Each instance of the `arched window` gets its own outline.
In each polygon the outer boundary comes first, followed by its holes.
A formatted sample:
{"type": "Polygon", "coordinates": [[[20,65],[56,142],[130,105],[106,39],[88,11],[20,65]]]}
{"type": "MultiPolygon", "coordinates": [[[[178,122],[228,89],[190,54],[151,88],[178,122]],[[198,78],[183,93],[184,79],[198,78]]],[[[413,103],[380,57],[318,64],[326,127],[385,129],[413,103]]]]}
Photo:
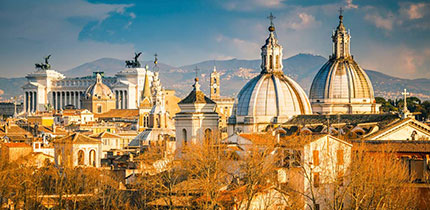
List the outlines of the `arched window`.
{"type": "Polygon", "coordinates": [[[148,127],[149,121],[149,117],[150,116],[146,115],[144,117],[144,122],[143,126],[146,127],[148,127]]]}
{"type": "Polygon", "coordinates": [[[188,141],[187,134],[187,130],[185,129],[182,130],[182,135],[184,143],[184,145],[187,145],[188,141]]]}
{"type": "Polygon", "coordinates": [[[97,106],[97,111],[98,113],[102,113],[102,106],[100,105],[97,106]]]}
{"type": "Polygon", "coordinates": [[[85,164],[84,160],[85,161],[84,155],[84,151],[80,150],[79,152],[78,150],[78,165],[84,165],[85,164]]]}
{"type": "Polygon", "coordinates": [[[95,150],[91,150],[89,153],[89,164],[95,167],[96,165],[96,155],[95,150]]]}
{"type": "Polygon", "coordinates": [[[281,67],[279,65],[279,55],[276,55],[276,68],[277,68],[281,67]]]}
{"type": "Polygon", "coordinates": [[[210,142],[213,137],[212,130],[209,128],[205,129],[204,135],[205,137],[205,143],[210,143],[210,142]]]}

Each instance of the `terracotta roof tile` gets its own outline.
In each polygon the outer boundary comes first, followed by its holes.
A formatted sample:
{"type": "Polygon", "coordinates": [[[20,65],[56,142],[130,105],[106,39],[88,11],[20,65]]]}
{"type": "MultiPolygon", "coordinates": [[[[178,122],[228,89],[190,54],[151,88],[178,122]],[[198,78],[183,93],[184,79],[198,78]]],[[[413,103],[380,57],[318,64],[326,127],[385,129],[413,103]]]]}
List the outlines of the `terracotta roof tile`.
{"type": "Polygon", "coordinates": [[[95,114],[94,117],[97,118],[138,118],[139,114],[139,110],[137,109],[112,109],[107,112],[99,114],[95,114]]]}
{"type": "Polygon", "coordinates": [[[189,95],[180,101],[178,104],[192,104],[196,103],[211,104],[215,104],[215,102],[206,96],[205,95],[202,91],[198,91],[195,90],[191,91],[189,95]]]}
{"type": "Polygon", "coordinates": [[[7,147],[31,147],[31,146],[25,143],[4,143],[3,145],[7,147]]]}
{"type": "Polygon", "coordinates": [[[89,137],[96,138],[121,138],[121,136],[105,131],[98,134],[92,135],[89,137]]]}

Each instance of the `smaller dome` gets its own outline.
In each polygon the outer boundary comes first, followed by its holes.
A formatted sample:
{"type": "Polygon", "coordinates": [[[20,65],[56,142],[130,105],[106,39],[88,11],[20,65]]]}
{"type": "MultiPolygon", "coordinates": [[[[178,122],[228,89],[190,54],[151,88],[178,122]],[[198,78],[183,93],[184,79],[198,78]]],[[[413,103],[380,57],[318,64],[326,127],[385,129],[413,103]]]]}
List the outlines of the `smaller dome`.
{"type": "Polygon", "coordinates": [[[85,98],[90,99],[88,98],[101,99],[113,99],[114,97],[114,95],[112,91],[107,85],[103,84],[101,75],[99,74],[97,74],[97,76],[96,83],[93,84],[89,86],[85,92],[85,98]]]}

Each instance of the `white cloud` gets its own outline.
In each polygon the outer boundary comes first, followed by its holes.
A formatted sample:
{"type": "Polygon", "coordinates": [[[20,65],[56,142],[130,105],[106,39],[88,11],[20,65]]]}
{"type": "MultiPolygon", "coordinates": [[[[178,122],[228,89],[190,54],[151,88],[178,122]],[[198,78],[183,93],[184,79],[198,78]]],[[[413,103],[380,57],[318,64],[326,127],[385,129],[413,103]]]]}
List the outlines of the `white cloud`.
{"type": "Polygon", "coordinates": [[[135,19],[136,18],[136,14],[132,12],[129,14],[132,19],[135,19]]]}
{"type": "Polygon", "coordinates": [[[344,8],[351,9],[357,9],[358,7],[358,5],[354,4],[353,5],[353,0],[347,0],[345,1],[346,3],[346,7],[344,8]]]}
{"type": "Polygon", "coordinates": [[[1,53],[0,62],[5,64],[0,67],[1,76],[22,76],[29,72],[33,71],[34,62],[39,62],[42,57],[48,54],[53,54],[52,59],[53,67],[59,70],[65,70],[80,64],[103,57],[116,57],[123,58],[135,49],[132,44],[119,44],[101,43],[93,41],[78,41],[79,34],[84,26],[91,21],[101,22],[115,13],[124,13],[127,8],[133,6],[128,4],[97,4],[91,3],[81,0],[70,1],[62,0],[52,1],[46,0],[36,1],[27,0],[17,2],[13,1],[5,2],[0,9],[0,24],[4,29],[0,35],[0,55],[1,53]],[[8,61],[17,59],[18,56],[22,62],[8,62],[8,61]]]}
{"type": "Polygon", "coordinates": [[[379,43],[372,43],[368,49],[368,53],[360,54],[357,58],[360,64],[363,68],[377,70],[385,73],[392,76],[396,76],[402,78],[426,78],[430,77],[430,73],[426,67],[430,64],[430,60],[427,59],[430,54],[430,48],[420,49],[413,49],[404,45],[395,46],[383,45],[379,43]]]}
{"type": "Polygon", "coordinates": [[[392,13],[389,12],[387,16],[384,17],[377,13],[367,14],[366,13],[365,19],[371,23],[372,23],[378,28],[379,28],[391,31],[393,28],[393,24],[394,26],[395,19],[392,13]]]}
{"type": "Polygon", "coordinates": [[[261,46],[258,44],[254,42],[241,39],[233,37],[228,37],[221,34],[217,36],[216,35],[215,39],[223,53],[224,58],[225,57],[234,57],[246,59],[254,59],[258,57],[260,48],[261,46]]]}
{"type": "Polygon", "coordinates": [[[311,15],[304,12],[302,12],[298,14],[299,21],[297,22],[290,22],[288,27],[296,30],[300,30],[312,27],[313,26],[318,25],[321,23],[316,21],[314,16],[311,15]]]}
{"type": "Polygon", "coordinates": [[[316,20],[315,16],[311,14],[312,13],[301,8],[299,8],[295,10],[286,14],[281,14],[278,19],[275,23],[276,28],[280,30],[291,29],[296,31],[314,28],[321,25],[321,22],[316,20]]]}
{"type": "Polygon", "coordinates": [[[222,5],[225,9],[230,10],[246,11],[264,8],[278,8],[284,6],[283,2],[286,0],[228,0],[222,2],[222,5]]]}
{"type": "Polygon", "coordinates": [[[430,4],[422,3],[419,3],[415,4],[411,4],[410,3],[409,8],[406,9],[406,13],[407,13],[409,19],[413,20],[414,19],[418,19],[423,18],[425,14],[430,8],[430,4]]]}

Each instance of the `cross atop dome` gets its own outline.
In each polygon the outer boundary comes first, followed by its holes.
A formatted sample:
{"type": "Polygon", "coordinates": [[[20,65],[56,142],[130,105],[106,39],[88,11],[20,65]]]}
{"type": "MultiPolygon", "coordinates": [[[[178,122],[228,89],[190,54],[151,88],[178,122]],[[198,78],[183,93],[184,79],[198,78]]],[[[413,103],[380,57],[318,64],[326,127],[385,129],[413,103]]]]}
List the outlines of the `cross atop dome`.
{"type": "Polygon", "coordinates": [[[270,25],[268,29],[270,32],[271,32],[275,31],[275,27],[274,26],[273,21],[276,17],[272,15],[274,14],[270,13],[271,14],[267,17],[270,21],[270,25]]]}
{"type": "Polygon", "coordinates": [[[200,69],[198,69],[197,65],[194,70],[196,75],[195,76],[195,84],[193,86],[195,90],[196,91],[200,91],[200,84],[198,83],[199,79],[198,77],[198,73],[200,69]]]}

